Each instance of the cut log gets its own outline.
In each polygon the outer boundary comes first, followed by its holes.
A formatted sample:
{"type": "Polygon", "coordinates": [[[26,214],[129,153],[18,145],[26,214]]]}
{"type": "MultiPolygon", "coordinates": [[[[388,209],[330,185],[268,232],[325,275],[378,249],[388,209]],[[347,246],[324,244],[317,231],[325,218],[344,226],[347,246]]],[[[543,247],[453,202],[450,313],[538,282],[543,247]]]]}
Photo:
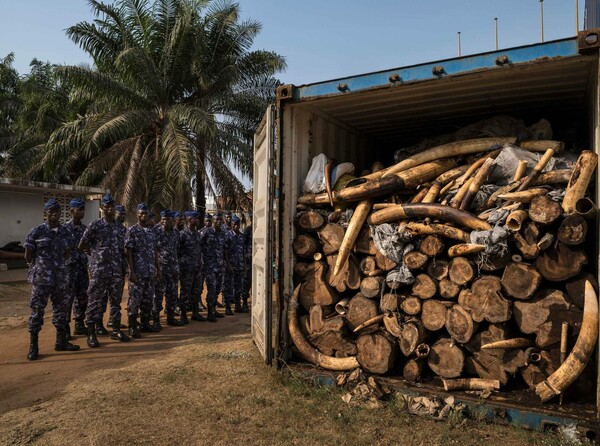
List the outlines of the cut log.
{"type": "Polygon", "coordinates": [[[362,295],[368,298],[374,298],[379,296],[381,292],[382,288],[384,284],[384,277],[364,277],[361,282],[360,288],[362,295]]]}
{"type": "Polygon", "coordinates": [[[482,345],[503,340],[507,338],[508,330],[506,326],[502,324],[490,324],[487,329],[476,334],[472,338],[464,347],[471,353],[466,359],[465,369],[468,373],[477,375],[481,378],[486,379],[498,379],[504,386],[508,381],[507,368],[512,368],[512,365],[507,367],[504,360],[506,355],[504,350],[493,350],[481,349],[482,345]]]}
{"type": "Polygon", "coordinates": [[[468,259],[461,257],[456,257],[450,261],[449,268],[449,277],[451,281],[458,285],[464,285],[471,281],[475,276],[475,270],[472,264],[468,259]]]}
{"type": "Polygon", "coordinates": [[[310,335],[315,335],[327,331],[334,331],[341,332],[344,325],[344,322],[341,316],[326,318],[326,308],[320,305],[313,305],[309,311],[310,335]]]}
{"type": "Polygon", "coordinates": [[[505,269],[502,278],[502,285],[504,290],[508,295],[517,299],[525,300],[530,298],[538,288],[541,282],[542,278],[536,268],[531,265],[523,263],[510,263],[505,269]]]}
{"type": "MultiPolygon", "coordinates": [[[[400,275],[389,275],[389,274],[385,276],[385,285],[393,292],[394,292],[404,285],[404,284],[400,275]]],[[[384,272],[380,270],[376,270],[379,271],[382,275],[384,272]]]]}
{"type": "Polygon", "coordinates": [[[483,256],[477,259],[476,262],[477,268],[482,271],[491,272],[500,270],[506,267],[511,261],[511,254],[509,250],[505,250],[501,255],[491,255],[483,256]]]}
{"type": "Polygon", "coordinates": [[[420,252],[430,257],[434,257],[442,253],[444,249],[444,244],[442,240],[438,237],[434,235],[429,235],[424,238],[421,242],[419,246],[420,252]]]}
{"type": "Polygon", "coordinates": [[[414,282],[412,286],[412,294],[422,299],[429,299],[436,295],[437,291],[437,284],[435,280],[430,277],[426,274],[421,274],[416,277],[414,282]]]}
{"type": "Polygon", "coordinates": [[[453,246],[449,248],[448,252],[448,256],[451,258],[465,256],[480,253],[485,251],[487,245],[478,244],[474,244],[468,243],[470,244],[458,244],[453,246]]]}
{"type": "Polygon", "coordinates": [[[397,342],[389,335],[384,332],[378,332],[374,333],[361,335],[357,340],[356,344],[358,352],[357,359],[362,368],[369,373],[384,374],[388,372],[393,367],[397,354],[397,342]]]}
{"type": "Polygon", "coordinates": [[[583,266],[589,262],[585,251],[581,250],[573,249],[561,243],[557,243],[557,247],[544,251],[542,255],[537,258],[535,265],[542,276],[547,280],[555,282],[562,282],[578,275],[581,271],[583,266]]]}
{"type": "Polygon", "coordinates": [[[313,267],[313,263],[297,262],[294,267],[294,282],[297,283],[304,281],[307,277],[313,267]]]}
{"type": "Polygon", "coordinates": [[[432,259],[432,260],[427,267],[427,274],[435,280],[440,281],[448,276],[449,268],[449,264],[447,260],[441,259],[432,259]]]}
{"type": "Polygon", "coordinates": [[[326,268],[324,262],[315,262],[312,270],[308,275],[306,279],[301,285],[299,293],[299,302],[308,312],[313,305],[332,305],[338,300],[335,292],[329,285],[325,279],[325,272],[326,268]]]}
{"type": "Polygon", "coordinates": [[[331,255],[326,258],[329,267],[327,273],[327,282],[339,292],[341,293],[350,290],[357,290],[360,288],[361,278],[358,267],[356,263],[355,258],[351,255],[340,271],[335,277],[333,274],[333,269],[338,255],[331,255]]]}
{"type": "Polygon", "coordinates": [[[558,290],[547,289],[538,292],[531,300],[520,302],[518,301],[514,303],[514,319],[521,332],[525,334],[536,334],[536,344],[541,348],[545,348],[549,346],[560,342],[562,322],[566,322],[577,331],[581,322],[582,314],[581,310],[572,305],[565,294],[558,290]]]}
{"type": "Polygon", "coordinates": [[[404,256],[403,261],[407,268],[412,271],[417,270],[424,269],[429,259],[426,255],[417,251],[413,251],[408,253],[404,256]]]}
{"type": "Polygon", "coordinates": [[[465,343],[469,341],[478,327],[478,323],[474,322],[470,314],[463,308],[459,305],[455,305],[446,311],[446,319],[445,326],[448,332],[453,339],[460,343],[465,343]]]}
{"type": "Polygon", "coordinates": [[[446,299],[455,299],[458,295],[461,289],[458,285],[451,281],[450,279],[445,278],[440,281],[438,285],[439,291],[440,296],[446,299]]]}
{"type": "Polygon", "coordinates": [[[411,382],[416,382],[420,380],[423,370],[425,362],[423,359],[409,359],[405,364],[403,368],[403,377],[406,381],[411,382]]]}
{"type": "Polygon", "coordinates": [[[298,226],[302,229],[306,231],[315,231],[324,225],[325,221],[324,217],[318,211],[310,210],[300,215],[298,222],[298,226]]]}
{"type": "Polygon", "coordinates": [[[427,337],[428,333],[425,329],[420,321],[416,320],[412,320],[403,325],[399,343],[402,354],[408,357],[415,352],[417,346],[424,342],[427,337]]]}
{"type": "Polygon", "coordinates": [[[586,238],[588,227],[586,219],[577,213],[569,215],[562,221],[557,233],[557,239],[562,243],[569,246],[575,246],[584,242],[586,238]]]}
{"type": "Polygon", "coordinates": [[[421,300],[417,297],[413,296],[409,296],[403,300],[400,305],[401,310],[408,315],[412,316],[416,316],[421,312],[422,306],[421,300]]]}
{"type": "Polygon", "coordinates": [[[593,174],[595,172],[598,161],[598,157],[595,153],[586,150],[581,152],[574,169],[566,190],[565,197],[563,198],[562,207],[567,215],[575,211],[575,205],[578,199],[582,198],[585,194],[593,174]]]}
{"type": "Polygon", "coordinates": [[[319,238],[322,244],[323,252],[327,255],[335,254],[339,251],[344,235],[344,231],[343,227],[338,224],[328,223],[318,233],[319,238]]]}
{"type": "Polygon", "coordinates": [[[293,250],[296,255],[301,257],[308,258],[312,258],[315,253],[319,251],[320,246],[318,240],[310,236],[304,234],[300,234],[294,239],[293,244],[293,250]]]}
{"type": "Polygon", "coordinates": [[[597,294],[598,292],[598,283],[594,275],[585,272],[572,279],[566,283],[566,289],[569,297],[572,303],[576,305],[579,309],[583,310],[584,305],[585,289],[585,282],[589,280],[597,294]]]}
{"type": "Polygon", "coordinates": [[[508,321],[512,315],[511,307],[511,303],[502,296],[502,287],[500,279],[494,276],[483,276],[473,282],[471,290],[463,290],[459,295],[458,302],[462,307],[470,312],[474,321],[479,322],[486,320],[493,323],[508,321]]]}
{"type": "Polygon", "coordinates": [[[341,358],[357,355],[357,348],[355,343],[347,339],[338,331],[326,331],[309,337],[308,341],[323,354],[329,356],[333,356],[341,358]]]}
{"type": "Polygon", "coordinates": [[[540,231],[538,226],[533,222],[528,222],[524,227],[523,233],[523,237],[527,244],[533,245],[537,244],[540,237],[540,231]]]}
{"type": "Polygon", "coordinates": [[[392,294],[388,293],[383,295],[380,302],[380,310],[383,314],[388,311],[397,311],[399,307],[399,296],[396,294],[392,294]]]}
{"type": "Polygon", "coordinates": [[[370,231],[368,227],[364,227],[359,233],[358,237],[355,244],[354,248],[356,252],[373,256],[377,253],[377,250],[372,239],[370,235],[370,231]]]}
{"type": "Polygon", "coordinates": [[[374,317],[378,314],[378,304],[373,300],[366,298],[360,292],[354,297],[352,298],[348,304],[348,308],[345,316],[350,329],[353,330],[361,324],[374,317]]]}
{"type": "Polygon", "coordinates": [[[398,317],[397,313],[389,311],[384,315],[383,322],[385,327],[388,332],[393,336],[397,338],[401,338],[402,329],[398,317]]]}
{"type": "Polygon", "coordinates": [[[388,258],[379,251],[377,251],[375,255],[377,265],[378,265],[379,269],[383,270],[384,271],[389,271],[395,268],[397,265],[394,261],[388,258]]]}
{"type": "Polygon", "coordinates": [[[428,365],[435,374],[443,378],[455,378],[460,376],[464,367],[465,359],[464,352],[458,347],[454,341],[448,338],[442,338],[433,345],[427,359],[428,365]]]}
{"type": "Polygon", "coordinates": [[[546,195],[536,196],[531,202],[528,213],[531,220],[542,225],[549,225],[558,219],[562,214],[562,209],[559,203],[551,199],[546,195]]]}
{"type": "Polygon", "coordinates": [[[442,303],[436,300],[428,300],[423,302],[421,312],[421,320],[424,327],[430,331],[437,331],[443,329],[446,323],[446,317],[447,307],[442,303]]]}
{"type": "Polygon", "coordinates": [[[538,353],[539,359],[535,362],[526,363],[524,367],[519,370],[524,381],[531,389],[535,389],[538,384],[546,380],[560,365],[560,353],[559,348],[554,348],[549,350],[545,350],[538,353]]]}
{"type": "Polygon", "coordinates": [[[374,256],[365,256],[360,262],[359,268],[362,274],[367,276],[372,272],[378,270],[378,267],[374,256]]]}

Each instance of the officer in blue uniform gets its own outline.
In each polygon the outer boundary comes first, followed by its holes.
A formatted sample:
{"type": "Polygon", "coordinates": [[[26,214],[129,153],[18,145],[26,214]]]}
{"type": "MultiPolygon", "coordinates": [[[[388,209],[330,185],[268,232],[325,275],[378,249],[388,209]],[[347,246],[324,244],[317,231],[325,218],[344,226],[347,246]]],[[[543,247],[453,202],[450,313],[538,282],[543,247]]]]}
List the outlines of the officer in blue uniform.
{"type": "Polygon", "coordinates": [[[223,318],[223,314],[219,313],[216,308],[217,298],[222,288],[224,272],[224,259],[223,255],[224,247],[224,237],[221,228],[223,221],[222,214],[216,213],[213,219],[213,226],[202,231],[200,238],[200,243],[202,251],[202,273],[206,281],[207,289],[208,321],[216,322],[217,318],[223,318]]]}
{"type": "Polygon", "coordinates": [[[236,313],[242,311],[241,302],[241,294],[244,274],[245,253],[244,236],[240,231],[240,219],[236,216],[232,216],[231,229],[225,234],[224,254],[225,268],[224,291],[226,311],[226,315],[233,315],[230,305],[235,305],[235,309],[236,313]]]}
{"type": "Polygon", "coordinates": [[[192,320],[201,322],[206,320],[199,312],[200,286],[200,271],[202,263],[202,255],[200,245],[200,234],[198,230],[199,214],[197,211],[188,211],[185,213],[186,219],[186,228],[180,232],[179,253],[180,251],[180,272],[181,282],[180,301],[181,321],[185,324],[189,323],[187,315],[187,311],[192,310],[192,320]]]}
{"type": "Polygon", "coordinates": [[[33,285],[30,301],[31,314],[28,322],[30,337],[30,345],[27,358],[34,361],[39,357],[38,335],[43,325],[44,311],[49,299],[52,301],[53,315],[52,321],[57,331],[55,347],[56,351],[74,351],[79,350],[79,346],[72,344],[68,341],[67,325],[68,321],[68,297],[66,293],[66,281],[65,261],[68,257],[71,244],[71,239],[67,230],[60,225],[61,207],[56,200],[50,199],[44,204],[45,223],[31,230],[25,241],[25,259],[29,266],[28,282],[33,285]]]}
{"type": "Polygon", "coordinates": [[[248,301],[250,294],[252,279],[252,213],[250,212],[249,216],[250,220],[250,224],[244,229],[245,257],[244,278],[241,295],[242,297],[242,312],[247,313],[249,312],[248,301]]]}
{"type": "MultiPolygon", "coordinates": [[[[121,304],[124,290],[125,280],[128,272],[128,268],[125,249],[123,252],[123,258],[124,268],[123,275],[120,282],[120,290],[116,299],[111,299],[110,303],[110,313],[108,325],[109,327],[113,327],[113,321],[118,314],[120,319],[121,311],[121,304]]],[[[127,229],[125,225],[126,219],[126,208],[122,205],[119,204],[115,206],[115,219],[118,224],[118,227],[122,235],[124,241],[127,229]]],[[[120,326],[121,330],[127,328],[127,325],[121,322],[120,326]]],[[[107,301],[103,303],[104,307],[104,311],[106,311],[107,301]]]]}

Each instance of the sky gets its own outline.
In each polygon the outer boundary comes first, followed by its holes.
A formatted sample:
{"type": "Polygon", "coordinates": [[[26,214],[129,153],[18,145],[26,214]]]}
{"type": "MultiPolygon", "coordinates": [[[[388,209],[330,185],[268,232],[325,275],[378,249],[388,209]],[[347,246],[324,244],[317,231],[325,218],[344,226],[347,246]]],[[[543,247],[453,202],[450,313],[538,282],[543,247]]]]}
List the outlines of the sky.
{"type": "MultiPolygon", "coordinates": [[[[462,55],[495,50],[494,17],[498,17],[500,49],[540,42],[540,0],[313,0],[239,0],[243,17],[260,21],[264,27],[255,42],[255,49],[272,50],[286,57],[288,69],[279,75],[281,82],[299,85],[358,74],[450,58],[458,56],[457,32],[461,32],[462,55]]],[[[65,36],[65,29],[81,21],[92,21],[93,17],[86,0],[0,0],[0,57],[15,52],[15,66],[21,74],[28,73],[30,61],[34,58],[58,64],[91,63],[87,55],[65,36]]],[[[574,36],[576,28],[575,0],[543,0],[545,41],[574,36]]],[[[583,23],[583,0],[579,0],[580,29],[583,23]]]]}

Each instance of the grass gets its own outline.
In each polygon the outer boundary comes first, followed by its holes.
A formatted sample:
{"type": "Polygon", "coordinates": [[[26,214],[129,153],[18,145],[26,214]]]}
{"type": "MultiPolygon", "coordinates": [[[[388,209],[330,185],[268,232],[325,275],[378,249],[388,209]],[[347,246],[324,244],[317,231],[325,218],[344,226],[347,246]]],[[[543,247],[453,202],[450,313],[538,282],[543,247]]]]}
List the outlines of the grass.
{"type": "Polygon", "coordinates": [[[341,399],[343,391],[335,388],[319,386],[290,372],[280,373],[266,367],[256,353],[248,335],[237,335],[227,339],[201,339],[174,349],[158,359],[142,361],[123,369],[98,371],[71,383],[62,396],[35,406],[9,412],[0,417],[0,444],[21,445],[29,444],[52,445],[148,444],[215,445],[243,444],[276,446],[281,445],[464,445],[501,444],[505,446],[530,444],[554,446],[558,437],[502,426],[487,424],[482,419],[467,419],[459,412],[451,414],[446,421],[439,422],[423,417],[410,416],[402,408],[402,402],[394,398],[375,409],[347,405],[341,399]]]}

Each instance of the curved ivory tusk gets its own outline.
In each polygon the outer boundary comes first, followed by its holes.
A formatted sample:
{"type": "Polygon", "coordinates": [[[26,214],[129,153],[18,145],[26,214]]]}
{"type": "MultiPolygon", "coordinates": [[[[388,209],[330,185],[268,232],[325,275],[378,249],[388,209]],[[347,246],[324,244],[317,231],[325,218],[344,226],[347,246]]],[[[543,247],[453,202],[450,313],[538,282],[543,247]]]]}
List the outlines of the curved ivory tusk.
{"type": "Polygon", "coordinates": [[[471,244],[468,243],[464,244],[458,244],[453,246],[448,249],[448,256],[451,258],[473,254],[479,253],[485,251],[487,245],[477,244],[471,244]]]}
{"type": "Polygon", "coordinates": [[[517,138],[513,137],[494,137],[490,138],[483,138],[460,141],[453,142],[432,148],[416,154],[406,159],[387,169],[383,176],[384,177],[394,174],[433,160],[483,152],[493,146],[500,144],[514,144],[517,138]]]}
{"type": "Polygon", "coordinates": [[[334,268],[333,276],[336,276],[340,271],[342,267],[348,259],[354,245],[371,209],[372,205],[372,201],[365,200],[358,204],[351,218],[340,247],[334,268]]]}
{"type": "Polygon", "coordinates": [[[599,328],[598,323],[598,302],[596,293],[590,282],[586,280],[585,287],[585,298],[584,303],[583,318],[579,334],[576,342],[572,350],[563,364],[551,375],[544,381],[538,384],[535,389],[536,394],[545,402],[562,393],[579,377],[586,365],[596,346],[596,342],[599,328]]]}
{"type": "Polygon", "coordinates": [[[468,242],[470,238],[468,233],[457,228],[442,224],[429,224],[410,222],[404,225],[402,229],[416,235],[440,235],[446,238],[464,242],[468,242]]]}
{"type": "Polygon", "coordinates": [[[534,345],[532,341],[526,338],[511,338],[513,339],[502,340],[482,345],[480,349],[513,349],[530,347],[534,345]]]}
{"type": "Polygon", "coordinates": [[[324,172],[326,188],[326,192],[328,196],[330,205],[333,207],[333,198],[331,180],[331,173],[336,160],[332,159],[328,159],[328,161],[325,166],[324,172]]]}
{"type": "Polygon", "coordinates": [[[299,326],[297,314],[298,302],[298,297],[301,285],[297,285],[289,302],[287,313],[290,336],[295,345],[298,349],[300,353],[305,359],[314,364],[330,370],[342,371],[351,370],[359,367],[356,357],[352,356],[344,358],[338,358],[325,355],[320,352],[310,345],[303,336],[299,326]]]}
{"type": "Polygon", "coordinates": [[[445,221],[449,221],[470,229],[477,230],[490,230],[491,226],[486,222],[467,212],[452,208],[451,207],[437,204],[422,204],[399,204],[373,213],[368,219],[368,223],[376,225],[395,221],[408,218],[424,218],[428,217],[445,221]]]}
{"type": "Polygon", "coordinates": [[[523,141],[518,144],[522,148],[532,152],[545,152],[548,148],[553,149],[555,153],[560,154],[564,149],[564,142],[560,141],[550,140],[532,140],[528,141],[523,141]]]}
{"type": "Polygon", "coordinates": [[[385,315],[381,314],[376,316],[369,319],[355,328],[352,332],[356,333],[361,330],[372,325],[376,324],[380,322],[384,319],[385,315]]]}
{"type": "Polygon", "coordinates": [[[514,202],[525,203],[529,203],[537,196],[544,195],[548,193],[548,189],[542,188],[532,188],[527,190],[514,192],[510,192],[498,195],[498,199],[514,202]]]}
{"type": "Polygon", "coordinates": [[[531,182],[539,175],[546,166],[554,154],[554,149],[548,148],[528,176],[526,176],[519,186],[517,191],[521,191],[525,190],[529,187],[531,182]]]}
{"type": "Polygon", "coordinates": [[[575,211],[576,202],[585,195],[589,184],[598,164],[598,155],[585,149],[580,155],[573,170],[573,174],[568,184],[562,203],[563,210],[568,214],[575,211]]]}
{"type": "Polygon", "coordinates": [[[444,386],[445,391],[455,390],[500,390],[500,384],[499,380],[476,378],[458,378],[456,379],[442,379],[444,386]]]}

